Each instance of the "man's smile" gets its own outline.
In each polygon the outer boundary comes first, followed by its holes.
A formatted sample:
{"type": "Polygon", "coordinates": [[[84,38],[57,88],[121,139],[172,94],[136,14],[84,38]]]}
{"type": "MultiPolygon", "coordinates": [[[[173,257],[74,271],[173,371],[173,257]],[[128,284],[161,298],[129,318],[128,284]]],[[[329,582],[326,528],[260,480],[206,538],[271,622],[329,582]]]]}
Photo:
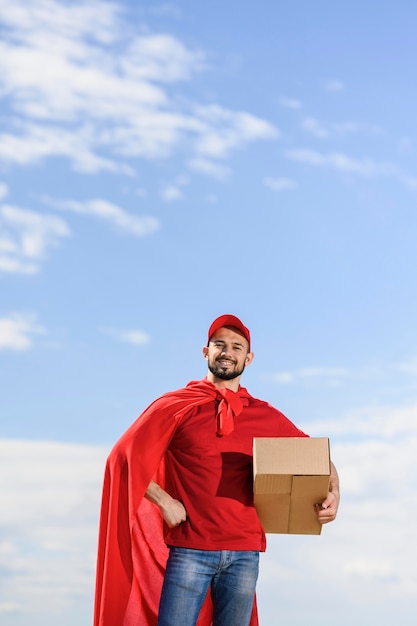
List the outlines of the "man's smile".
{"type": "Polygon", "coordinates": [[[236,362],[230,359],[220,358],[216,360],[218,364],[223,367],[232,366],[236,364],[236,362]]]}

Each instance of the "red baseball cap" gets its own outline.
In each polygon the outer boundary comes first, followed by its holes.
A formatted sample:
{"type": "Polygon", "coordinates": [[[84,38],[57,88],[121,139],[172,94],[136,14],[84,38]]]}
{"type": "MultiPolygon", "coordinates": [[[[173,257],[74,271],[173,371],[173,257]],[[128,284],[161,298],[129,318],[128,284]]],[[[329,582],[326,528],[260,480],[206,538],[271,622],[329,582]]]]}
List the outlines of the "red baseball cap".
{"type": "Polygon", "coordinates": [[[250,332],[248,328],[242,323],[240,319],[233,315],[227,314],[220,316],[213,321],[209,329],[208,334],[208,342],[213,335],[219,328],[224,327],[232,327],[244,336],[248,342],[248,347],[250,352],[250,332]]]}

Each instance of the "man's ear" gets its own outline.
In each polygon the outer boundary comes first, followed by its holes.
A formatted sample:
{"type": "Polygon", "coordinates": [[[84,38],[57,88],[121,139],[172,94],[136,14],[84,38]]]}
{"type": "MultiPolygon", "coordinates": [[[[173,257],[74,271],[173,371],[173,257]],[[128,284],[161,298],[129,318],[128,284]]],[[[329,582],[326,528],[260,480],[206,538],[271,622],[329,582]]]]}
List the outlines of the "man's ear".
{"type": "Polygon", "coordinates": [[[208,346],[204,346],[202,349],[203,356],[207,361],[208,357],[208,346]]]}
{"type": "Polygon", "coordinates": [[[254,353],[250,352],[248,352],[246,356],[245,363],[245,365],[249,365],[252,361],[254,357],[254,353]]]}

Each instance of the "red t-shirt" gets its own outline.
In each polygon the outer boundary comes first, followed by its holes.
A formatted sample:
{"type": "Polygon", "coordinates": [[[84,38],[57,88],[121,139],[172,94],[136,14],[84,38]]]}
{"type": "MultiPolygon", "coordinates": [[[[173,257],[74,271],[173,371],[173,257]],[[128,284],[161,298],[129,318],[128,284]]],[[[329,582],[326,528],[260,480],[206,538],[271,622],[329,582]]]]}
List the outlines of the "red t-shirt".
{"type": "Polygon", "coordinates": [[[166,489],[170,495],[182,502],[187,510],[187,521],[170,530],[165,524],[165,540],[168,545],[206,550],[249,550],[264,551],[266,546],[265,534],[253,504],[252,450],[254,437],[294,437],[307,436],[280,412],[266,402],[253,398],[243,398],[244,407],[241,413],[234,418],[234,431],[226,436],[218,436],[217,431],[217,402],[213,401],[194,408],[184,417],[173,435],[166,454],[166,489]]]}

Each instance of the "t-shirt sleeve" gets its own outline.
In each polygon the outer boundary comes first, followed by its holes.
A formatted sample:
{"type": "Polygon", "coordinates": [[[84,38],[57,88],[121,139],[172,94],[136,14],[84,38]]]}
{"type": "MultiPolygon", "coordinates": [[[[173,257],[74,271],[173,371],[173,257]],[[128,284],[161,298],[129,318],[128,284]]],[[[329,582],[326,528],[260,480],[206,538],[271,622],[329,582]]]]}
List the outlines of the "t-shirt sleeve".
{"type": "Polygon", "coordinates": [[[271,405],[268,404],[269,409],[275,412],[277,420],[276,419],[277,433],[275,436],[284,437],[308,437],[309,435],[304,432],[300,429],[288,418],[280,411],[271,405]]]}

